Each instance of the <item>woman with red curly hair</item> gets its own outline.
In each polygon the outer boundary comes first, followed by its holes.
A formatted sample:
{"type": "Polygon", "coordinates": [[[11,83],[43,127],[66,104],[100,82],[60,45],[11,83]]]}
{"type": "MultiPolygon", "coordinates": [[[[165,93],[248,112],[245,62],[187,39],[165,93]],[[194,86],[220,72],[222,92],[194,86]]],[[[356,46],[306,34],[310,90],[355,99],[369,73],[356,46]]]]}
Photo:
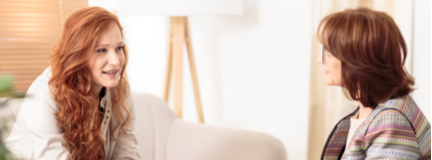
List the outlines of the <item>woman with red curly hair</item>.
{"type": "Polygon", "coordinates": [[[406,160],[431,159],[431,126],[419,108],[409,94],[413,90],[414,80],[403,68],[407,54],[407,48],[401,32],[391,17],[385,13],[365,8],[349,9],[326,16],[321,22],[318,28],[318,38],[323,45],[323,51],[319,61],[325,67],[325,84],[340,86],[346,91],[347,97],[357,101],[359,106],[355,111],[345,117],[336,124],[325,143],[321,158],[326,160],[347,159],[377,159],[406,160]]]}
{"type": "Polygon", "coordinates": [[[89,7],[77,11],[70,16],[65,23],[61,36],[54,48],[51,57],[51,67],[47,68],[31,85],[19,111],[17,119],[11,134],[5,141],[8,148],[19,157],[26,159],[95,159],[140,159],[137,151],[139,145],[135,136],[136,130],[134,125],[135,117],[129,86],[126,75],[126,68],[128,56],[124,42],[123,29],[116,15],[99,7],[89,7]]]}

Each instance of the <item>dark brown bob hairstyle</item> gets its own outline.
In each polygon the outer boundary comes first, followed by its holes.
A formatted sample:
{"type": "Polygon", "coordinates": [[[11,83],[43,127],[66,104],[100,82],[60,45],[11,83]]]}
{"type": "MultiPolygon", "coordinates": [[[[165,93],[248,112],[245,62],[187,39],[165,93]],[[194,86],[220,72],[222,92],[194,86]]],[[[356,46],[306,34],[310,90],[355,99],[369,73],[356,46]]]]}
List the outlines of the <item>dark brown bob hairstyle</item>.
{"type": "Polygon", "coordinates": [[[323,45],[323,49],[327,51],[341,61],[342,73],[342,85],[348,98],[359,101],[365,106],[375,108],[377,104],[385,101],[389,99],[406,95],[410,93],[414,84],[414,78],[407,73],[403,66],[404,66],[407,54],[407,47],[403,37],[399,29],[393,19],[387,13],[372,10],[367,8],[359,8],[357,9],[349,9],[328,15],[322,19],[318,28],[317,35],[319,40],[323,45]]]}

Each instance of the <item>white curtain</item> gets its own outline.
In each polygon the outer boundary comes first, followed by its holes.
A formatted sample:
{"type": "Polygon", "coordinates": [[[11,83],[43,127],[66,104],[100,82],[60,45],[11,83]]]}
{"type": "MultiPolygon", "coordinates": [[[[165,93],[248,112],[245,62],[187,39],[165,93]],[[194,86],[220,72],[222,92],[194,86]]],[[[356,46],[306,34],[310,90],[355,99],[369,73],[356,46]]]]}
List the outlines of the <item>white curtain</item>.
{"type": "Polygon", "coordinates": [[[320,21],[325,16],[335,12],[342,11],[348,8],[366,7],[385,12],[394,18],[405,38],[408,48],[408,56],[406,64],[407,71],[411,73],[412,41],[412,17],[413,13],[412,9],[413,4],[413,0],[314,0],[314,10],[313,29],[312,33],[313,39],[312,46],[311,71],[310,111],[310,117],[308,151],[308,160],[314,160],[319,159],[321,154],[322,148],[329,133],[337,122],[343,117],[351,112],[357,107],[357,102],[346,99],[341,87],[327,86],[324,83],[324,72],[322,64],[317,63],[317,59],[321,54],[321,45],[317,38],[316,31],[320,21]]]}

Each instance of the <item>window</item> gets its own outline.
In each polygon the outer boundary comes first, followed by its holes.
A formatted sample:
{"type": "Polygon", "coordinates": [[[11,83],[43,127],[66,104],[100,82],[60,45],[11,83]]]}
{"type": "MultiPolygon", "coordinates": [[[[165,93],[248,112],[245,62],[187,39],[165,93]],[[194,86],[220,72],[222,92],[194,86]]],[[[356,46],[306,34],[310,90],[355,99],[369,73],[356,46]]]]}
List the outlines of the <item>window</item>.
{"type": "Polygon", "coordinates": [[[0,3],[0,75],[11,75],[15,76],[14,85],[15,92],[26,92],[31,83],[50,65],[49,57],[52,51],[54,45],[59,38],[61,33],[62,26],[64,22],[70,14],[79,9],[88,6],[87,0],[2,0],[0,3]]]}

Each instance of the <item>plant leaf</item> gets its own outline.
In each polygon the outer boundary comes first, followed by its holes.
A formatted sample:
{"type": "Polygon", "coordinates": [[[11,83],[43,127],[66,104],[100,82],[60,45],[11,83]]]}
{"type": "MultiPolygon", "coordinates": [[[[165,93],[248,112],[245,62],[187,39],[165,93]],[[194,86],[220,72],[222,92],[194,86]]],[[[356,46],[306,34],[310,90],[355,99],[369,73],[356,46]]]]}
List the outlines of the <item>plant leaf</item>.
{"type": "Polygon", "coordinates": [[[4,76],[0,76],[0,94],[12,91],[12,83],[14,79],[14,77],[10,75],[2,75],[4,76]]]}

